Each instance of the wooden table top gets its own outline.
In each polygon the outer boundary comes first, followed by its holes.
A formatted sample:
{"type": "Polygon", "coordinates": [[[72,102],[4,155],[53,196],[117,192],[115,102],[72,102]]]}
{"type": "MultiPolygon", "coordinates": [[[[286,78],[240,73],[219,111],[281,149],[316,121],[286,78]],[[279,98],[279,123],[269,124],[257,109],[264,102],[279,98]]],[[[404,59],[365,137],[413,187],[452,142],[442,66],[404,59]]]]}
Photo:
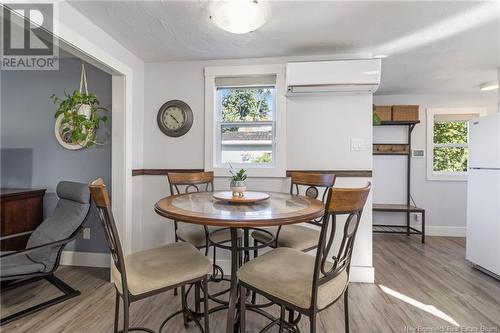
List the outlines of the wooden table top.
{"type": "Polygon", "coordinates": [[[154,209],[160,215],[174,220],[197,224],[226,227],[257,227],[274,226],[306,222],[323,216],[324,206],[320,200],[282,193],[269,192],[270,199],[252,204],[238,204],[221,202],[215,199],[212,192],[197,192],[166,197],[156,203],[154,209]]]}

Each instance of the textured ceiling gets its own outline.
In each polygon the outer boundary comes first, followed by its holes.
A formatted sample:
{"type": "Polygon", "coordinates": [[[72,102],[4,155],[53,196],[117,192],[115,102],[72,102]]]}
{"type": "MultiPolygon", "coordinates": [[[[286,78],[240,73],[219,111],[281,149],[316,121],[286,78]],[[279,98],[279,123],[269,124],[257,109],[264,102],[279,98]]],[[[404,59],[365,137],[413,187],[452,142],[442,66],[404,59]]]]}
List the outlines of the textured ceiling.
{"type": "Polygon", "coordinates": [[[97,1],[72,1],[71,4],[144,61],[149,62],[266,57],[288,57],[310,55],[335,55],[340,58],[358,58],[369,57],[379,53],[390,54],[383,62],[382,84],[379,93],[419,93],[464,92],[477,91],[480,82],[496,79],[496,67],[500,66],[500,3],[462,2],[355,2],[269,1],[270,17],[265,25],[253,33],[238,35],[219,30],[209,19],[210,2],[202,1],[97,1]]]}

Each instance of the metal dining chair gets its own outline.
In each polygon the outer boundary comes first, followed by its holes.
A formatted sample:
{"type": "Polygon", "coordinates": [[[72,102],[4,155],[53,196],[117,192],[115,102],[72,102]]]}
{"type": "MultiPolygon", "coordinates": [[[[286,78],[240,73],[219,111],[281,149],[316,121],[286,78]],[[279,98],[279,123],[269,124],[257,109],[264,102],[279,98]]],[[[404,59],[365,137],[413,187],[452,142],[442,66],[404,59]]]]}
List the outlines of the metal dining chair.
{"type": "Polygon", "coordinates": [[[188,328],[188,321],[192,319],[202,332],[209,333],[208,297],[204,297],[204,328],[200,323],[197,315],[188,308],[186,296],[186,285],[203,285],[203,289],[207,291],[207,280],[212,270],[211,262],[191,244],[184,242],[171,244],[127,255],[123,254],[106,187],[102,179],[96,179],[90,186],[91,196],[98,209],[100,218],[113,261],[112,274],[116,290],[114,332],[118,332],[119,306],[121,298],[124,307],[123,328],[120,332],[139,331],[154,333],[151,329],[141,327],[129,328],[129,308],[131,303],[176,288],[181,288],[181,299],[182,309],[167,317],[160,326],[159,333],[163,329],[167,322],[178,314],[183,314],[184,324],[188,328]]]}
{"type": "MultiPolygon", "coordinates": [[[[302,251],[307,252],[316,248],[318,244],[320,233],[318,230],[302,225],[290,225],[282,227],[266,228],[272,235],[258,230],[251,233],[256,246],[259,243],[265,244],[270,242],[276,237],[276,244],[271,243],[270,247],[287,247],[296,249],[302,251]]],[[[291,179],[290,194],[295,195],[304,195],[310,198],[316,199],[320,198],[325,203],[327,192],[334,184],[336,178],[334,174],[314,174],[302,172],[291,172],[291,179]],[[305,188],[302,193],[301,188],[305,188]]],[[[316,226],[321,226],[322,219],[311,220],[309,223],[316,226]]],[[[258,254],[257,250],[253,250],[255,258],[258,254]]]]}
{"type": "Polygon", "coordinates": [[[54,275],[58,268],[62,251],[67,244],[76,239],[82,230],[90,208],[90,196],[88,184],[65,181],[57,183],[56,193],[59,199],[52,215],[47,218],[34,230],[29,239],[25,249],[1,254],[0,259],[0,280],[2,284],[2,294],[6,291],[44,279],[61,291],[63,295],[57,297],[8,316],[0,320],[0,326],[26,316],[80,295],[80,291],[76,290],[54,275]]]}
{"type": "MultiPolygon", "coordinates": [[[[311,251],[317,247],[319,240],[320,232],[313,228],[302,225],[290,225],[270,228],[262,228],[271,233],[257,230],[250,234],[254,240],[254,247],[260,243],[264,244],[268,243],[270,247],[274,248],[279,247],[287,247],[296,249],[305,252],[311,251]],[[272,242],[273,238],[277,241],[272,242]]],[[[320,198],[323,203],[326,201],[328,190],[333,187],[336,179],[335,175],[330,173],[326,174],[315,174],[303,172],[292,172],[291,177],[290,194],[295,195],[304,195],[310,198],[316,199],[320,198]]],[[[322,217],[317,219],[307,222],[315,226],[321,226],[322,217]]],[[[252,292],[252,303],[256,303],[256,294],[252,292]]],[[[258,256],[258,249],[254,249],[254,258],[258,256]]],[[[290,319],[294,316],[293,310],[289,312],[290,319]]]]}
{"type": "MultiPolygon", "coordinates": [[[[175,242],[183,241],[193,244],[196,248],[205,250],[205,255],[208,255],[209,248],[213,246],[213,266],[212,279],[215,279],[219,272],[221,279],[224,275],[222,268],[216,264],[217,245],[231,242],[230,230],[226,228],[196,225],[181,223],[174,221],[175,238],[175,242]],[[209,237],[209,233],[219,229],[225,229],[216,233],[209,237]]],[[[214,192],[214,187],[213,183],[214,177],[213,172],[168,173],[167,177],[169,184],[171,195],[176,195],[184,193],[197,192],[214,192]]],[[[242,231],[238,229],[238,237],[242,236],[242,231]]]]}
{"type": "MultiPolygon", "coordinates": [[[[365,205],[372,184],[368,183],[364,188],[333,188],[328,190],[328,195],[316,256],[311,256],[297,249],[281,247],[274,249],[267,253],[244,264],[238,272],[238,276],[240,284],[240,295],[246,295],[247,290],[255,291],[281,307],[280,317],[264,328],[261,332],[265,331],[274,325],[279,324],[280,333],[294,325],[284,318],[286,309],[291,309],[309,317],[310,321],[310,332],[316,332],[316,318],[317,314],[332,305],[343,296],[344,300],[345,333],[349,333],[348,300],[348,290],[350,267],[354,243],[364,205],[365,205]],[[348,215],[343,228],[342,240],[337,253],[330,260],[329,255],[338,227],[337,220],[338,215],[348,215]]],[[[240,323],[241,331],[245,333],[245,304],[243,300],[240,304],[240,323]]]]}

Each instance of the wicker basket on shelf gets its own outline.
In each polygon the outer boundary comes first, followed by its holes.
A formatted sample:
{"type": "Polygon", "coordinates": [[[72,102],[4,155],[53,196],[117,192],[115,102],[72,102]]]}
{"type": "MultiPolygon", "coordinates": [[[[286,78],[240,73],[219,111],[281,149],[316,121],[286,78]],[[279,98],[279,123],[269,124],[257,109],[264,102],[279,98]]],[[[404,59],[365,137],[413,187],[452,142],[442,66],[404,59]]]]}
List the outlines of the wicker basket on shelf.
{"type": "Polygon", "coordinates": [[[417,105],[393,105],[392,108],[392,120],[395,121],[412,121],[419,120],[419,106],[417,105]]]}
{"type": "Polygon", "coordinates": [[[375,108],[374,113],[379,117],[381,121],[388,121],[392,120],[392,107],[390,106],[375,106],[375,108]]]}

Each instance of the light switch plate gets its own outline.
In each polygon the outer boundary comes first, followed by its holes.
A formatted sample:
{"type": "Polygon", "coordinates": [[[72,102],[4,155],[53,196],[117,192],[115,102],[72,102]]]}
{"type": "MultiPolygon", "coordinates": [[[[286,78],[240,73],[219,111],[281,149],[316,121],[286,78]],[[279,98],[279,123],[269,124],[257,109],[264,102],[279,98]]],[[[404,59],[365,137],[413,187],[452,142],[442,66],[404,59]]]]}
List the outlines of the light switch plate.
{"type": "Polygon", "coordinates": [[[351,138],[351,151],[365,151],[366,149],[365,140],[360,138],[351,138]]]}

